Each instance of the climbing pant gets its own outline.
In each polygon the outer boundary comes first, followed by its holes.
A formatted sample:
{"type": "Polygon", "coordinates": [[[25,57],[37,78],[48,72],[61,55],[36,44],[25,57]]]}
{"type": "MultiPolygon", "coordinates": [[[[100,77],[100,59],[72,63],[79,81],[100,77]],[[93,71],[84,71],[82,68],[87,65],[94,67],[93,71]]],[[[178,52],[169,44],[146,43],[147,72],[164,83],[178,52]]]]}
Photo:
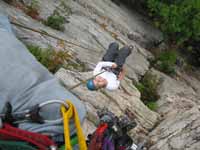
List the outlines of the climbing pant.
{"type": "Polygon", "coordinates": [[[114,69],[113,68],[113,73],[117,75],[117,77],[122,70],[122,68],[125,62],[127,57],[131,54],[131,49],[127,46],[125,46],[120,49],[119,50],[119,46],[118,43],[114,42],[110,44],[107,51],[106,50],[106,54],[103,56],[102,61],[107,61],[114,62],[116,63],[118,67],[114,69]]]}

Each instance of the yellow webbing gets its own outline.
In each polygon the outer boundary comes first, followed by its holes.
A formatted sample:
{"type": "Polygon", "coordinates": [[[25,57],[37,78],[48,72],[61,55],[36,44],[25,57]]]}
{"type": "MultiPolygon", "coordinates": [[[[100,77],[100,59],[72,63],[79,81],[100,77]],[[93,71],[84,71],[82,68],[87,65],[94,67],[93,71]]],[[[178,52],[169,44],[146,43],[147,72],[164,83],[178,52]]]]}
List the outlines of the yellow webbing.
{"type": "Polygon", "coordinates": [[[72,148],[70,142],[70,133],[69,124],[69,120],[73,118],[75,123],[76,130],[78,139],[79,147],[80,150],[87,150],[87,147],[85,138],[81,127],[79,118],[78,113],[76,109],[73,104],[69,101],[66,101],[67,105],[68,103],[69,108],[67,110],[63,105],[61,108],[62,113],[63,117],[64,130],[65,144],[65,150],[72,150],[72,148]]]}

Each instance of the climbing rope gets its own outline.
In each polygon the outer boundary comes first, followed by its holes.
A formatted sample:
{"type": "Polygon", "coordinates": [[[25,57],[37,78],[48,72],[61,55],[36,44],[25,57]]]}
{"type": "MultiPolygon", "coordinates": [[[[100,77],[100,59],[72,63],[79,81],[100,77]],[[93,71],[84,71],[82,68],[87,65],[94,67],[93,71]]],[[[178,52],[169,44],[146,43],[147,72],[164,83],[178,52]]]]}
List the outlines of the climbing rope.
{"type": "Polygon", "coordinates": [[[47,32],[43,30],[33,29],[35,28],[28,27],[22,24],[20,24],[14,21],[10,21],[10,23],[21,28],[25,28],[24,29],[32,31],[40,34],[43,35],[53,38],[57,40],[66,42],[67,43],[81,48],[84,49],[91,51],[94,51],[99,52],[102,50],[95,48],[89,48],[73,42],[67,40],[56,36],[47,32]]]}
{"type": "Polygon", "coordinates": [[[70,130],[69,125],[70,119],[73,119],[75,124],[77,136],[78,138],[79,150],[87,150],[86,140],[85,139],[81,126],[79,118],[78,113],[74,105],[69,101],[65,102],[67,103],[69,107],[68,108],[67,110],[66,107],[62,106],[61,109],[61,110],[63,117],[64,130],[65,146],[65,150],[72,150],[72,148],[70,138],[70,130]]]}
{"type": "Polygon", "coordinates": [[[37,133],[35,133],[27,131],[17,128],[13,127],[10,125],[5,123],[2,129],[0,129],[0,140],[4,140],[19,141],[24,141],[32,144],[38,147],[39,150],[56,150],[56,144],[48,137],[44,135],[37,133]]]}
{"type": "MultiPolygon", "coordinates": [[[[90,51],[94,51],[98,52],[101,51],[93,48],[91,48],[85,47],[79,44],[72,42],[56,36],[48,33],[48,32],[41,30],[36,29],[29,27],[26,26],[22,24],[20,24],[14,21],[10,21],[11,23],[12,24],[21,28],[22,28],[38,33],[42,35],[48,36],[57,40],[63,41],[69,44],[85,49],[90,51]]],[[[69,88],[68,89],[68,90],[72,90],[77,87],[81,85],[82,84],[86,83],[88,80],[92,79],[101,74],[105,72],[106,71],[104,71],[100,73],[87,79],[82,81],[79,83],[69,88]]]]}
{"type": "MultiPolygon", "coordinates": [[[[42,35],[48,36],[57,40],[63,41],[69,44],[85,49],[91,51],[95,51],[97,52],[102,51],[100,49],[92,48],[85,47],[81,45],[67,40],[56,36],[49,33],[43,30],[40,30],[25,26],[25,25],[18,23],[14,21],[10,21],[11,23],[12,24],[21,28],[22,28],[38,33],[42,35]]],[[[67,88],[68,90],[72,90],[77,87],[81,85],[82,84],[86,83],[88,80],[92,79],[101,74],[105,72],[102,72],[94,76],[92,76],[92,77],[82,81],[79,83],[71,87],[67,88]]],[[[65,86],[65,83],[64,85],[63,81],[60,82],[65,86]]],[[[121,42],[124,44],[126,43],[121,42]]],[[[133,94],[128,94],[131,95],[133,94]]],[[[125,92],[127,92],[126,90],[125,92]]]]}

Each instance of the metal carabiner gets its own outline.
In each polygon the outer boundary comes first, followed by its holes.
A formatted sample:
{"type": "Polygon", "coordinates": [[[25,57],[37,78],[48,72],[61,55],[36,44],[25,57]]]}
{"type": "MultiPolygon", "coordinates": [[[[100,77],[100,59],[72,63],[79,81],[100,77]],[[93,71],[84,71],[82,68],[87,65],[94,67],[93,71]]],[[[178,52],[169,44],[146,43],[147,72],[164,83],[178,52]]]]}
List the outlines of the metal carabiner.
{"type": "MultiPolygon", "coordinates": [[[[66,108],[67,110],[69,108],[68,104],[65,102],[61,100],[51,100],[44,102],[40,104],[39,103],[39,107],[40,109],[45,106],[51,104],[56,103],[64,105],[66,108]]],[[[46,123],[62,123],[63,119],[62,116],[61,118],[54,120],[43,120],[45,124],[46,123]]]]}

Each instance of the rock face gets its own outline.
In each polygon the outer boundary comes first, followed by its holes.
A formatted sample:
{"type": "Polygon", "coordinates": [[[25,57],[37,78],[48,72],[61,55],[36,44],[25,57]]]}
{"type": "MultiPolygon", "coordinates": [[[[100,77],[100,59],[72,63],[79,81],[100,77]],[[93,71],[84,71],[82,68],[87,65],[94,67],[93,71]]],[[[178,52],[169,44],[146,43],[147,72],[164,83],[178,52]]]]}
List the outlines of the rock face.
{"type": "Polygon", "coordinates": [[[199,100],[199,86],[200,84],[198,80],[191,76],[190,77],[185,74],[181,74],[176,80],[169,77],[157,71],[153,70],[152,69],[152,73],[157,75],[158,77],[162,79],[162,82],[159,89],[159,93],[161,97],[158,102],[159,106],[159,113],[163,115],[163,120],[150,134],[151,140],[154,145],[149,150],[175,150],[173,149],[180,150],[198,150],[200,146],[199,137],[200,119],[199,100]],[[193,88],[196,87],[196,91],[195,88],[193,88]]]}
{"type": "MultiPolygon", "coordinates": [[[[65,2],[67,6],[71,9],[72,13],[71,15],[65,18],[70,22],[65,24],[65,29],[64,33],[58,32],[47,27],[37,21],[32,19],[24,14],[21,10],[14,8],[8,5],[1,1],[0,9],[4,9],[4,10],[13,20],[26,25],[27,26],[35,28],[63,38],[67,40],[81,45],[89,49],[84,49],[70,44],[66,44],[66,49],[73,51],[77,56],[81,60],[87,64],[94,67],[94,65],[100,60],[108,46],[110,42],[117,41],[121,46],[124,44],[131,44],[135,46],[135,49],[132,54],[128,59],[127,67],[128,71],[128,76],[132,79],[136,80],[147,71],[149,66],[147,59],[152,57],[151,53],[150,53],[143,48],[144,45],[148,44],[149,40],[147,40],[143,37],[149,37],[149,39],[154,39],[158,40],[161,38],[161,34],[153,28],[151,28],[148,24],[148,28],[143,26],[144,22],[140,21],[139,14],[137,16],[133,13],[124,8],[120,8],[108,0],[104,1],[93,0],[87,1],[89,0],[73,1],[69,0],[65,2]],[[126,35],[130,32],[134,32],[143,41],[130,41],[126,35]],[[142,45],[137,45],[142,42],[142,45]],[[142,33],[136,33],[140,31],[142,33]],[[155,31],[157,33],[151,33],[155,31]]],[[[49,44],[56,47],[58,41],[51,38],[47,37],[19,28],[14,28],[16,29],[16,33],[20,39],[27,43],[39,45],[46,48],[49,44]]],[[[45,1],[39,1],[40,10],[40,18],[45,19],[50,15],[59,7],[64,12],[66,8],[61,8],[61,1],[48,0],[50,1],[43,0],[45,1]]]]}
{"type": "MultiPolygon", "coordinates": [[[[101,108],[107,107],[107,108],[118,116],[126,114],[132,119],[135,119],[138,124],[138,127],[133,131],[131,132],[142,132],[140,131],[147,133],[148,130],[153,128],[154,125],[158,122],[159,116],[158,114],[149,110],[140,100],[140,94],[138,90],[132,85],[129,79],[125,79],[121,84],[121,89],[118,90],[113,92],[109,92],[105,90],[97,91],[92,91],[92,92],[87,89],[85,85],[82,85],[72,90],[73,93],[83,101],[84,101],[88,113],[87,117],[88,123],[89,121],[91,125],[97,124],[97,118],[96,111],[101,108]]],[[[83,73],[77,74],[76,72],[68,71],[64,69],[60,69],[56,74],[57,77],[62,80],[66,87],[69,88],[78,83],[82,80],[86,80],[86,77],[90,77],[93,75],[90,73],[83,73]]],[[[91,129],[93,128],[92,126],[91,129]]]]}
{"type": "MultiPolygon", "coordinates": [[[[90,92],[82,85],[71,91],[84,102],[87,110],[87,118],[83,126],[86,135],[94,130],[97,120],[96,111],[100,108],[107,107],[117,115],[127,114],[131,119],[135,119],[138,125],[135,129],[131,131],[131,135],[137,140],[141,136],[147,136],[149,133],[150,145],[150,150],[199,150],[200,144],[199,140],[200,122],[199,102],[200,96],[200,84],[199,71],[196,71],[196,76],[180,73],[174,78],[168,76],[156,70],[151,70],[152,73],[157,75],[161,79],[161,83],[158,92],[160,96],[158,103],[159,107],[157,113],[150,110],[140,101],[140,93],[132,83],[132,80],[137,81],[149,70],[149,59],[154,57],[151,53],[144,48],[151,46],[153,42],[162,41],[162,34],[147,23],[147,19],[121,5],[119,6],[109,0],[45,0],[39,1],[39,21],[33,19],[22,11],[20,7],[16,8],[0,0],[0,12],[8,15],[10,19],[29,27],[43,31],[77,44],[86,48],[82,48],[66,42],[61,49],[58,43],[63,42],[46,36],[14,26],[12,26],[18,38],[25,43],[32,44],[44,47],[52,46],[59,50],[64,49],[73,53],[73,56],[85,63],[87,67],[87,71],[91,70],[94,66],[102,57],[109,44],[114,41],[118,42],[122,46],[125,44],[133,44],[134,50],[128,59],[126,64],[127,72],[127,77],[122,82],[119,90],[112,92],[102,90],[97,92],[90,92]],[[65,32],[60,32],[43,25],[41,20],[46,20],[46,18],[52,14],[54,10],[58,10],[66,19],[65,28],[65,32]],[[162,120],[160,122],[160,116],[162,116],[162,120]]],[[[55,75],[64,82],[65,86],[70,87],[76,84],[87,77],[91,76],[91,72],[78,72],[61,69],[55,75]]],[[[26,4],[30,4],[31,0],[22,0],[26,4]]]]}

